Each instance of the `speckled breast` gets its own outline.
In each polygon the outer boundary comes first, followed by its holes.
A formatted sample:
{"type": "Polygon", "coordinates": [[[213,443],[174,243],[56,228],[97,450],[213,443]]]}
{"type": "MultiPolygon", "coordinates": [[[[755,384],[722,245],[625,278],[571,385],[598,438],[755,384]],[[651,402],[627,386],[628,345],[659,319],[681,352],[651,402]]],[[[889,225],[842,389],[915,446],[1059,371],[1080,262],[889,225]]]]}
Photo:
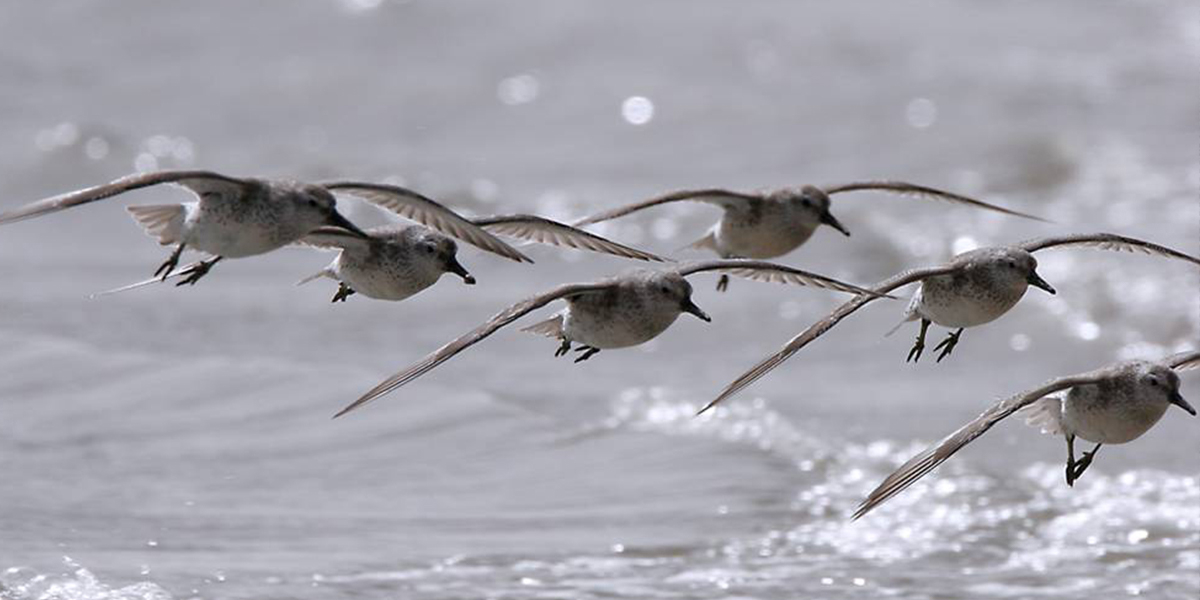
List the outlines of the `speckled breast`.
{"type": "Polygon", "coordinates": [[[808,240],[815,230],[815,226],[796,219],[785,206],[777,202],[767,201],[752,204],[748,211],[728,211],[718,225],[715,237],[718,249],[726,257],[765,259],[778,257],[790,252],[808,240]]]}
{"type": "Polygon", "coordinates": [[[679,317],[679,311],[664,310],[664,306],[653,306],[630,294],[622,294],[620,289],[605,293],[587,295],[571,301],[563,323],[564,332],[569,340],[603,349],[619,348],[637,345],[653,339],[667,329],[679,317]]]}
{"type": "Polygon", "coordinates": [[[1127,443],[1141,436],[1160,420],[1168,405],[1139,400],[1135,395],[1136,391],[1124,386],[1107,385],[1103,386],[1087,385],[1071,388],[1063,409],[1063,422],[1067,429],[1083,439],[1096,443],[1117,444],[1127,443]]]}
{"type": "Polygon", "coordinates": [[[929,278],[922,283],[918,310],[921,315],[939,325],[947,327],[971,327],[991,322],[1006,313],[1024,296],[1027,286],[1023,284],[1014,285],[1009,282],[1001,282],[973,273],[929,278]]]}

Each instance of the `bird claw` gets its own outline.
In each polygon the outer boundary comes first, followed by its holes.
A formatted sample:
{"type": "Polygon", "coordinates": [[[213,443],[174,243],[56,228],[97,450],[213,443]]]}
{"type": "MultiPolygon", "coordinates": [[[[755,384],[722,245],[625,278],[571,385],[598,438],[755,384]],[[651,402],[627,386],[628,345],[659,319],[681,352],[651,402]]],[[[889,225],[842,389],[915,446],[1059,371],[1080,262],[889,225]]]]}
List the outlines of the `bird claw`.
{"type": "Polygon", "coordinates": [[[960,329],[949,335],[934,348],[934,351],[941,351],[936,360],[939,363],[952,352],[958,342],[963,329],[960,329]]]}
{"type": "Polygon", "coordinates": [[[343,282],[339,282],[339,287],[332,299],[330,303],[345,302],[348,297],[356,293],[357,292],[343,282]]]}
{"type": "Polygon", "coordinates": [[[589,346],[582,346],[576,349],[576,352],[584,351],[581,355],[572,362],[577,363],[584,361],[588,359],[592,356],[600,351],[600,349],[589,346]]]}
{"type": "Polygon", "coordinates": [[[180,272],[180,276],[187,275],[182,279],[174,285],[178,287],[185,285],[193,285],[208,273],[211,269],[220,259],[219,257],[209,260],[201,261],[180,272]]]}
{"type": "Polygon", "coordinates": [[[906,362],[917,362],[922,354],[925,347],[924,340],[918,339],[910,350],[907,357],[906,362]]]}
{"type": "Polygon", "coordinates": [[[555,357],[560,357],[566,355],[571,349],[571,343],[569,340],[563,339],[561,344],[555,353],[555,357]]]}
{"type": "Polygon", "coordinates": [[[165,281],[178,265],[184,247],[180,244],[172,253],[154,272],[154,277],[160,277],[160,281],[165,281]]]}
{"type": "Polygon", "coordinates": [[[717,292],[724,292],[727,290],[730,280],[730,275],[722,274],[718,280],[716,287],[717,292]]]}
{"type": "Polygon", "coordinates": [[[1099,448],[1098,446],[1090,451],[1084,452],[1079,460],[1067,465],[1066,472],[1067,485],[1073,487],[1074,482],[1083,474],[1092,463],[1095,454],[1099,448]]]}

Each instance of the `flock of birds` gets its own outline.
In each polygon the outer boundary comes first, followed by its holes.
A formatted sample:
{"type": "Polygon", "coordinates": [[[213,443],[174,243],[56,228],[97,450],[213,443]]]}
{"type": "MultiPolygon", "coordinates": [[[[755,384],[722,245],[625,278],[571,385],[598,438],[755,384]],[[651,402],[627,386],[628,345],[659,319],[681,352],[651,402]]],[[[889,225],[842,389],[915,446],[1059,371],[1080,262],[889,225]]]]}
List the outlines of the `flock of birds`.
{"type": "MultiPolygon", "coordinates": [[[[434,284],[445,272],[459,276],[468,285],[476,281],[458,260],[456,239],[517,262],[534,262],[497,235],[660,263],[675,261],[588,232],[580,228],[673,202],[698,201],[721,207],[723,216],[691,247],[714,252],[718,259],[681,263],[673,268],[639,271],[594,282],[565,284],[513,304],[475,328],[377,385],[334,416],[341,416],[407,384],[518,319],[559,299],[567,306],[552,317],[522,330],[559,340],[556,357],[576,351],[578,363],[604,350],[636,346],[660,335],[684,312],[708,322],[711,318],[693,302],[689,276],[706,272],[720,273],[717,290],[727,290],[730,275],[753,280],[816,287],[853,295],[850,299],[729,384],[700,414],[748,387],[862,307],[912,283],[918,286],[906,310],[904,322],[920,321],[919,332],[906,360],[919,361],[931,323],[954,330],[934,348],[939,362],[952,353],[965,329],[994,321],[1014,307],[1031,285],[1053,295],[1057,291],[1037,273],[1036,252],[1053,248],[1082,247],[1141,252],[1200,265],[1200,258],[1147,241],[1108,233],[1065,235],[967,251],[944,264],[905,271],[868,288],[764,260],[783,256],[805,243],[822,224],[849,236],[850,232],[831,212],[830,196],[859,190],[929,198],[1030,220],[1038,217],[935,188],[895,181],[860,182],[822,188],[808,185],[753,194],[717,189],[684,190],[624,206],[567,224],[528,214],[469,219],[418,192],[395,185],[347,181],[318,184],[234,177],[206,171],[162,171],[130,175],[105,184],[51,197],[0,214],[0,225],[36,217],[160,184],[179,185],[196,195],[196,202],[128,207],[132,217],[161,244],[174,249],[150,279],[105,293],[112,293],[175,279],[179,286],[195,284],[223,259],[250,257],[295,244],[338,252],[331,264],[300,283],[324,277],[338,282],[334,303],[356,294],[383,300],[403,300],[434,284]],[[336,208],[338,194],[356,197],[415,222],[363,230],[341,215],[336,208]],[[184,249],[198,250],[208,256],[180,268],[184,249]]],[[[853,517],[857,519],[914,483],[1001,420],[1019,411],[1045,432],[1063,436],[1068,447],[1066,482],[1072,486],[1092,462],[1101,445],[1127,443],[1147,432],[1173,404],[1195,416],[1197,411],[1181,396],[1178,371],[1200,367],[1200,350],[1156,361],[1125,361],[1092,372],[1058,378],[1003,400],[896,470],[864,500],[853,517]],[[1075,438],[1096,444],[1076,459],[1075,438]]]]}

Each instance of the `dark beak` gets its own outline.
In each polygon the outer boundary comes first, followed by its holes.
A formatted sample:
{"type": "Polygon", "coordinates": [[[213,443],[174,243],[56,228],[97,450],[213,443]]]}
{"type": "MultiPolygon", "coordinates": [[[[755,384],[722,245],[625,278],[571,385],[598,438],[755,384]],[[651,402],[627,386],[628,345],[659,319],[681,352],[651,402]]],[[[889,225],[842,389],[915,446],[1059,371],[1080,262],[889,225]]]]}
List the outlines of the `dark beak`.
{"type": "Polygon", "coordinates": [[[445,267],[447,271],[455,274],[461,277],[465,284],[472,285],[476,283],[475,278],[458,262],[456,258],[452,256],[448,259],[445,267]]]}
{"type": "Polygon", "coordinates": [[[1048,283],[1043,279],[1034,271],[1029,274],[1027,281],[1030,285],[1037,287],[1047,292],[1052,295],[1056,295],[1056,290],[1048,283]]]}
{"type": "Polygon", "coordinates": [[[711,317],[696,305],[689,297],[684,300],[681,306],[682,311],[692,314],[703,321],[708,322],[712,321],[711,317]]]}
{"type": "Polygon", "coordinates": [[[848,237],[850,236],[850,232],[827,210],[823,212],[820,218],[820,222],[830,226],[842,233],[844,235],[848,237]]]}
{"type": "Polygon", "coordinates": [[[370,237],[368,234],[352,223],[338,212],[334,209],[330,214],[328,218],[328,224],[347,230],[357,235],[362,238],[366,239],[370,237]]]}
{"type": "Polygon", "coordinates": [[[1169,399],[1169,402],[1181,408],[1193,416],[1197,415],[1197,410],[1187,402],[1178,391],[1172,393],[1169,399]]]}

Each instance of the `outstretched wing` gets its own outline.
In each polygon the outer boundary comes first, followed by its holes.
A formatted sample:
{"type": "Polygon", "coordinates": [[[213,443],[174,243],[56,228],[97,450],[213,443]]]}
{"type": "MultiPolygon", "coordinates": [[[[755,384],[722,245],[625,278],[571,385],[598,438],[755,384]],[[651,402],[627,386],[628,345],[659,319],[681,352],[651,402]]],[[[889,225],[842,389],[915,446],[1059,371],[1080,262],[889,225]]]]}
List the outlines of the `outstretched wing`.
{"type": "Polygon", "coordinates": [[[1200,368],[1200,351],[1190,351],[1172,355],[1163,361],[1173,369],[1178,371],[1195,369],[1200,368]]]}
{"type": "Polygon", "coordinates": [[[1090,373],[1055,379],[1035,389],[1008,398],[994,404],[979,416],[939,442],[912,458],[886,478],[859,506],[852,519],[860,518],[882,503],[904,490],[950,457],[963,447],[984,433],[998,422],[1024,407],[1049,394],[1079,385],[1097,383],[1109,375],[1109,370],[1101,370],[1090,373]]]}
{"type": "Polygon", "coordinates": [[[701,414],[728,398],[738,393],[777,367],[801,349],[825,333],[842,320],[868,303],[905,285],[931,277],[953,273],[959,267],[947,266],[934,267],[905,271],[870,288],[873,295],[859,295],[837,308],[831,313],[802,332],[791,340],[779,351],[763,360],[731,382],[718,396],[696,414],[701,414]]]}
{"type": "Polygon", "coordinates": [[[580,227],[621,217],[648,208],[674,202],[685,201],[698,201],[714,204],[726,208],[746,206],[751,202],[762,199],[759,195],[741,193],[723,189],[703,189],[701,190],[683,190],[662,195],[640,202],[620,207],[575,221],[572,225],[580,227]]]}
{"type": "Polygon", "coordinates": [[[760,282],[773,282],[814,287],[849,293],[889,297],[883,294],[819,274],[765,261],[733,259],[694,262],[680,267],[677,271],[685,277],[696,273],[708,271],[717,271],[760,282]]]}
{"type": "Polygon", "coordinates": [[[1200,266],[1200,259],[1182,252],[1154,243],[1130,237],[1107,233],[1095,233],[1091,234],[1077,234],[1029,240],[1015,245],[1031,253],[1048,248],[1064,246],[1080,246],[1108,250],[1141,253],[1184,260],[1200,266]]]}
{"type": "Polygon", "coordinates": [[[437,202],[415,191],[394,185],[358,182],[332,182],[321,184],[327,189],[352,195],[446,234],[460,239],[482,249],[515,261],[533,263],[531,259],[462,216],[437,202]]]}
{"type": "Polygon", "coordinates": [[[159,171],[129,175],[108,183],[67,193],[37,201],[0,214],[0,224],[14,222],[47,214],[112,197],[130,191],[159,184],[170,183],[185,187],[202,199],[209,194],[218,194],[224,197],[235,197],[244,193],[248,181],[206,171],[159,171]]]}
{"type": "Polygon", "coordinates": [[[367,392],[354,402],[335,414],[335,419],[359,407],[412,381],[526,314],[544,306],[555,300],[608,289],[616,282],[602,282],[588,284],[567,284],[517,303],[498,313],[482,325],[443,346],[411,366],[393,375],[367,392]]]}
{"type": "Polygon", "coordinates": [[[854,191],[873,190],[946,201],[958,204],[1044,222],[1049,222],[1041,217],[1013,210],[962,195],[926,186],[898,181],[869,181],[867,182],[857,182],[820,188],[828,195],[854,191]]]}
{"type": "Polygon", "coordinates": [[[646,261],[667,262],[671,260],[615,242],[601,236],[546,218],[530,215],[506,215],[472,219],[472,222],[491,232],[539,243],[609,254],[626,258],[646,261]]]}
{"type": "Polygon", "coordinates": [[[363,251],[369,249],[370,241],[339,227],[323,226],[314,230],[297,240],[294,244],[329,250],[353,249],[363,251]]]}

